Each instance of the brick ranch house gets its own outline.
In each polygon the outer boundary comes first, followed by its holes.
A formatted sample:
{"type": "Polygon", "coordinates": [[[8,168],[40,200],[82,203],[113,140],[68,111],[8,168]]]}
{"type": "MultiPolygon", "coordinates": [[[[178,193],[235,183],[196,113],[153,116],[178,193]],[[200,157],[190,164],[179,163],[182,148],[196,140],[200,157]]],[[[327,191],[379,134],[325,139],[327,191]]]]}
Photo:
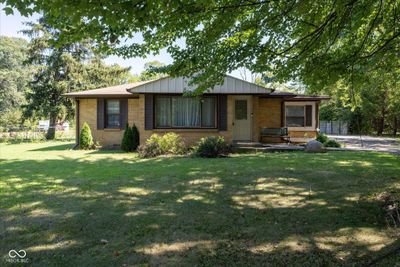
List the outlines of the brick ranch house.
{"type": "Polygon", "coordinates": [[[230,76],[226,76],[222,85],[217,85],[200,97],[186,97],[182,94],[193,89],[185,78],[174,78],[168,77],[150,81],[122,85],[64,94],[76,100],[76,123],[77,141],[83,123],[87,122],[91,129],[94,140],[105,146],[120,145],[126,123],[137,125],[140,135],[140,143],[143,144],[153,133],[162,134],[169,132],[174,132],[182,136],[187,144],[191,144],[206,136],[223,136],[227,142],[243,141],[260,142],[278,142],[283,139],[267,136],[262,138],[261,133],[263,128],[276,128],[287,127],[291,142],[303,142],[316,136],[318,129],[319,103],[329,97],[321,96],[308,96],[285,92],[279,92],[230,76]]]}

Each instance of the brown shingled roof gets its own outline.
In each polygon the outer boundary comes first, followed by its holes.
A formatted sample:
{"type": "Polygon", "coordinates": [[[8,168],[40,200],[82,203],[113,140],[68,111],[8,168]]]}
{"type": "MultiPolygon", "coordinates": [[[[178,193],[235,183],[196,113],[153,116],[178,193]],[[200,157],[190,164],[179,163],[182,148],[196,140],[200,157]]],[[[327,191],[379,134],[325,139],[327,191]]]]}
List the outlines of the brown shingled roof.
{"type": "Polygon", "coordinates": [[[64,96],[76,98],[74,97],[82,97],[113,96],[132,96],[132,93],[128,92],[127,90],[146,83],[150,82],[152,81],[140,81],[142,82],[138,82],[120,85],[90,90],[74,92],[64,94],[64,96]]]}

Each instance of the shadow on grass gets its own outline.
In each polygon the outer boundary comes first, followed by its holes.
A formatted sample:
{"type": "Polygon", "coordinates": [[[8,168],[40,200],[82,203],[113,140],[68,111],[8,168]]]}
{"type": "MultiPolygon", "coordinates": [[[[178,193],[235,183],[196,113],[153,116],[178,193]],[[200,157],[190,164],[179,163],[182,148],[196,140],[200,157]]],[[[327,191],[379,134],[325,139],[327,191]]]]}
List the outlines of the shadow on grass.
{"type": "Polygon", "coordinates": [[[30,151],[56,151],[71,150],[75,147],[75,143],[64,143],[66,144],[62,144],[53,146],[48,146],[40,148],[29,150],[30,151]]]}
{"type": "Polygon", "coordinates": [[[397,159],[389,155],[371,154],[367,157],[360,153],[331,153],[317,157],[301,153],[275,153],[256,156],[248,155],[217,159],[161,158],[147,160],[129,159],[116,160],[111,158],[75,159],[66,156],[61,159],[8,161],[1,162],[0,216],[3,222],[0,234],[0,253],[5,256],[8,250],[14,248],[25,249],[33,265],[49,266],[76,265],[108,266],[148,264],[152,266],[165,265],[199,265],[204,266],[251,265],[348,265],[369,262],[375,257],[376,247],[391,241],[391,233],[386,229],[379,203],[368,197],[393,185],[395,176],[399,170],[397,159]]]}

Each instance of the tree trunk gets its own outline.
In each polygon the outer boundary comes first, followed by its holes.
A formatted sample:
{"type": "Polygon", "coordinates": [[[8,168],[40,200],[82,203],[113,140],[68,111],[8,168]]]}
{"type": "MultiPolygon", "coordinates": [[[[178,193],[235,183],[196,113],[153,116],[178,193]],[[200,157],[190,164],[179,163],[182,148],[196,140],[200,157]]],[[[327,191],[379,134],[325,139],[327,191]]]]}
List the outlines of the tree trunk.
{"type": "Polygon", "coordinates": [[[398,126],[398,119],[395,115],[393,123],[393,136],[396,137],[399,124],[398,126]]]}
{"type": "Polygon", "coordinates": [[[53,140],[55,139],[56,121],[57,117],[56,114],[52,113],[50,113],[49,126],[46,136],[46,139],[49,140],[53,140]]]}
{"type": "Polygon", "coordinates": [[[385,120],[383,115],[382,117],[378,119],[377,131],[377,135],[380,136],[383,134],[384,128],[384,122],[385,120]]]}

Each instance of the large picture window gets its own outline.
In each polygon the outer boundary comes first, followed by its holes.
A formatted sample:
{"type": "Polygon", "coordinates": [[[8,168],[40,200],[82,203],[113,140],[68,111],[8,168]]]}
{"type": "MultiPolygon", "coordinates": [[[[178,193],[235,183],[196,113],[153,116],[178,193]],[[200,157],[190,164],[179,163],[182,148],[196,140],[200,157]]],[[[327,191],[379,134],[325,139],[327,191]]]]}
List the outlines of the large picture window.
{"type": "Polygon", "coordinates": [[[286,119],[286,126],[289,127],[311,127],[312,125],[312,105],[287,105],[285,109],[286,119]]]}
{"type": "Polygon", "coordinates": [[[216,97],[204,97],[201,99],[189,97],[177,96],[155,96],[155,124],[157,128],[216,128],[216,97]]]}
{"type": "Polygon", "coordinates": [[[120,101],[118,100],[108,99],[110,100],[106,100],[106,117],[105,124],[106,128],[120,128],[120,101]]]}

